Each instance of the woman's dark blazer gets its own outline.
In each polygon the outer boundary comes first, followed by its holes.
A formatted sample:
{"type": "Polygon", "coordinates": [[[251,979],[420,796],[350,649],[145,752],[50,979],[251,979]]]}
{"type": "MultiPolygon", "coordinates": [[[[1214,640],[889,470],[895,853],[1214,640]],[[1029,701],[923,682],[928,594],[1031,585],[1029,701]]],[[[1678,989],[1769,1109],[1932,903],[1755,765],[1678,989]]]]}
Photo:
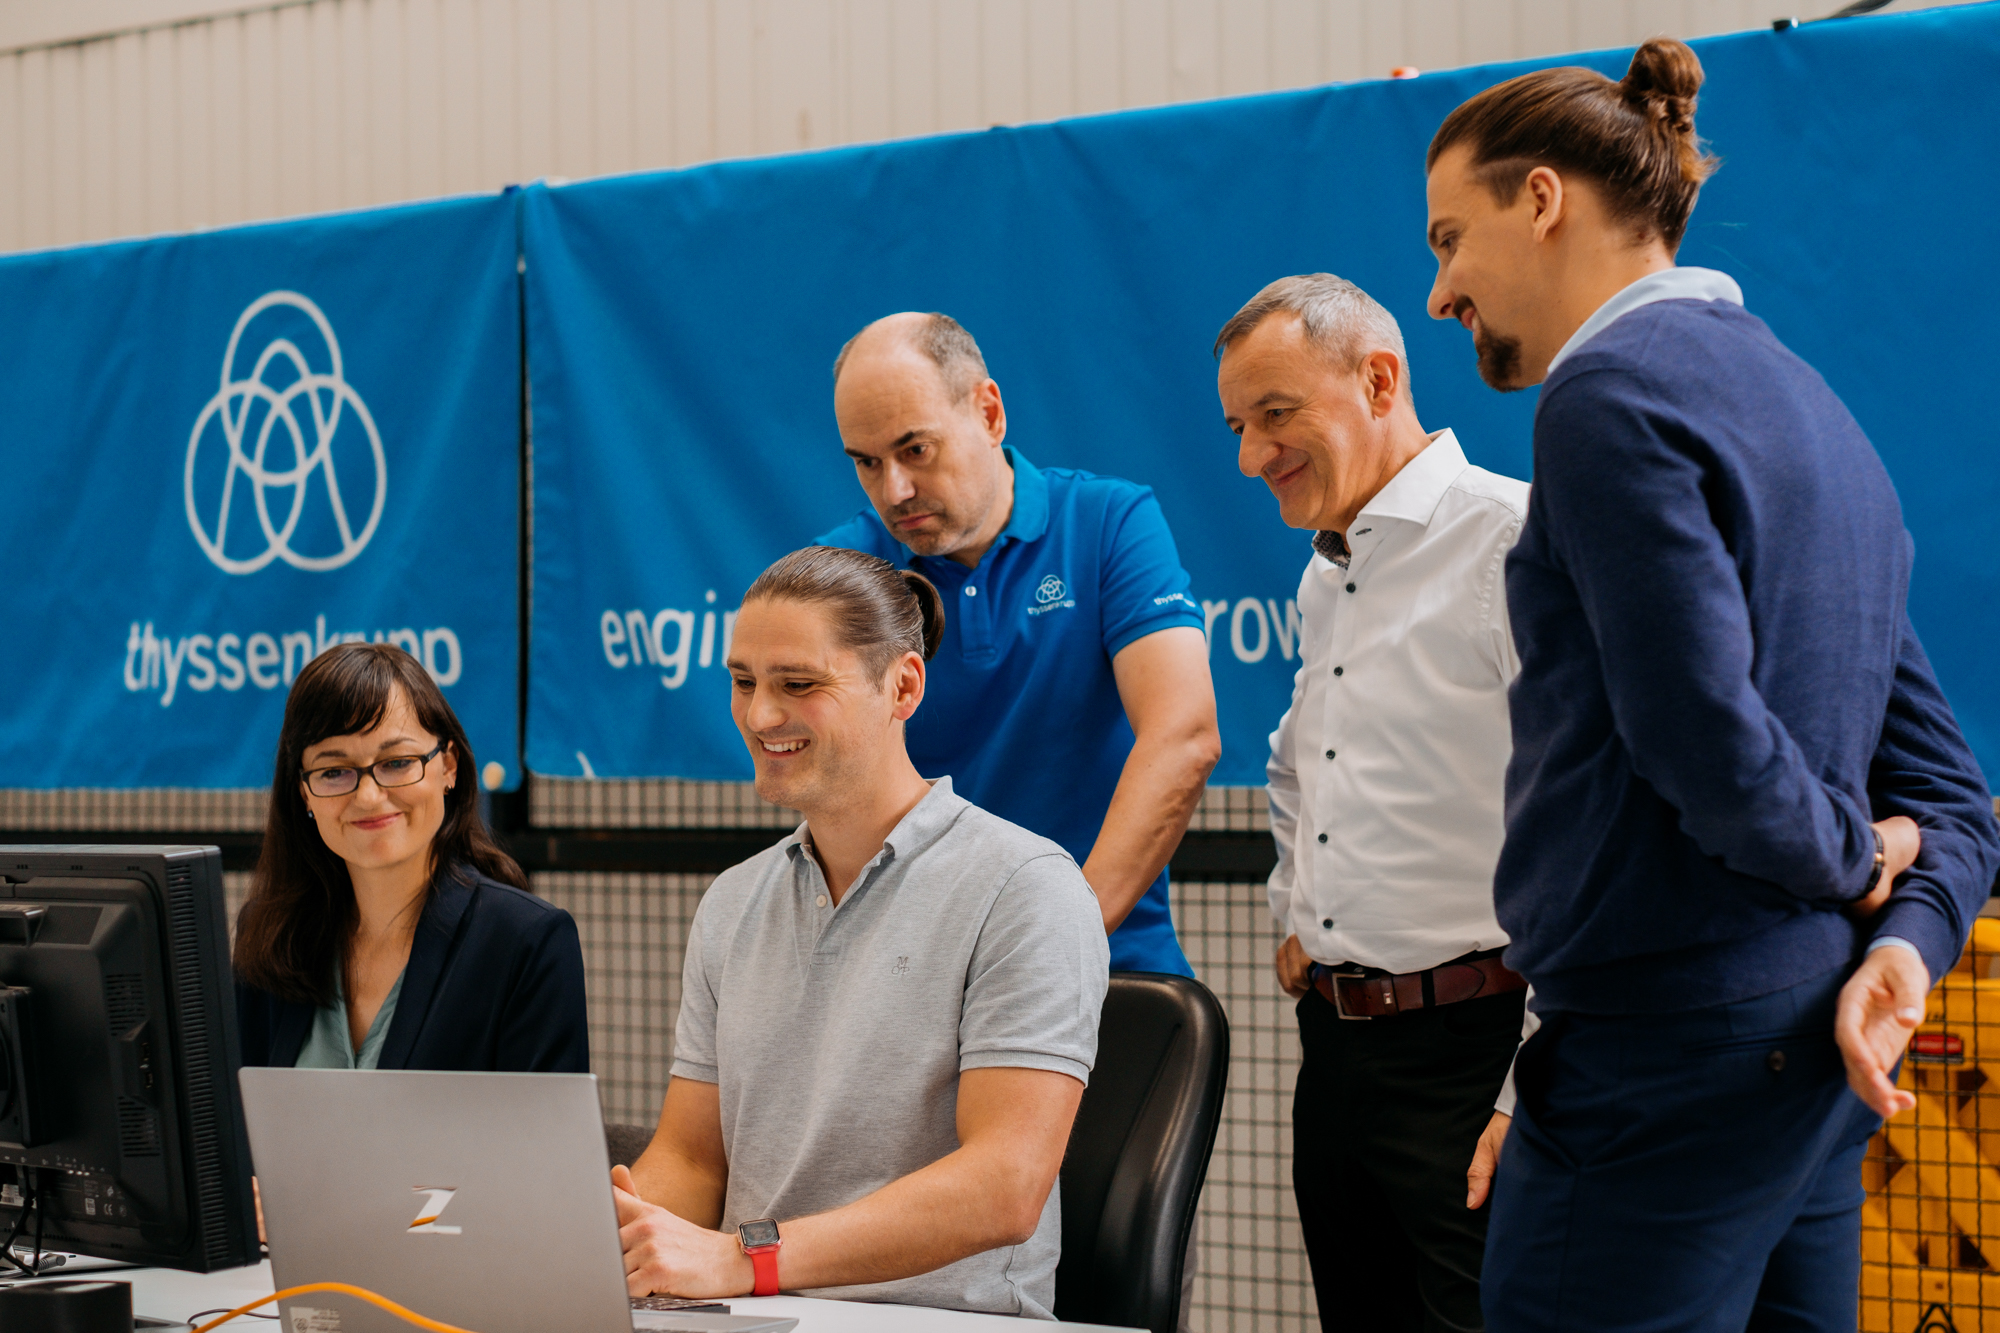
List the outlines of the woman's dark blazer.
{"type": "MultiPolygon", "coordinates": [[[[419,919],[395,1011],[378,1060],[379,1069],[530,1072],[589,1072],[584,970],[577,928],[569,912],[465,868],[440,876],[419,919]]],[[[293,1067],[309,1033],[316,1010],[240,983],[236,986],[243,1065],[293,1067]]]]}

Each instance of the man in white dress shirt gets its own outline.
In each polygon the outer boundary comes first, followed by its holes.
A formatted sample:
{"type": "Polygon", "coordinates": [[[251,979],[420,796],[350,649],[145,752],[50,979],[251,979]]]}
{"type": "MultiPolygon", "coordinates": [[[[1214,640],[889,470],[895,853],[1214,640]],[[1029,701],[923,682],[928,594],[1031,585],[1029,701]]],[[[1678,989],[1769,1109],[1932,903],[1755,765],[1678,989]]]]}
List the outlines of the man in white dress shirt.
{"type": "Polygon", "coordinates": [[[1239,468],[1270,486],[1285,524],[1315,533],[1298,596],[1304,639],[1291,705],[1272,736],[1268,794],[1279,859],[1269,883],[1271,909],[1287,936],[1274,963],[1282,987],[1297,998],[1303,1056],[1294,1109],[1294,1186],[1324,1329],[1481,1329],[1478,1282],[1486,1228],[1485,1195],[1513,1102],[1508,1073],[1523,1030],[1525,982],[1503,966],[1491,884],[1503,837],[1502,792],[1511,749],[1507,689],[1518,668],[1508,622],[1502,567],[1527,515],[1528,484],[1470,466],[1450,430],[1426,433],[1414,409],[1402,336],[1392,316],[1357,287],[1329,274],[1287,277],[1266,287],[1224,326],[1216,342],[1221,404],[1240,443],[1239,468]]]}

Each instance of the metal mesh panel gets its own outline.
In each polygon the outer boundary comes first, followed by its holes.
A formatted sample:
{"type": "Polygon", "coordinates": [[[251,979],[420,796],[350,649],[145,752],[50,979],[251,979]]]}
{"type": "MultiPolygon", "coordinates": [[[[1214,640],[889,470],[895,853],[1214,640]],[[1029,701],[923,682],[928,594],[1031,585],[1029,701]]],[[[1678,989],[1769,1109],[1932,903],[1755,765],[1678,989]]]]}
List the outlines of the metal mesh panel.
{"type": "Polygon", "coordinates": [[[1917,1107],[1892,1118],[1870,1143],[1862,1174],[1869,1197],[1863,1207],[1860,1328],[1866,1332],[2000,1329],[2000,1080],[2000,919],[1977,920],[1968,952],[1933,992],[1900,1074],[1899,1086],[1916,1093],[1917,1107]]]}
{"type": "MultiPolygon", "coordinates": [[[[768,828],[788,830],[800,822],[800,814],[762,801],[749,783],[684,781],[673,779],[592,780],[536,777],[530,787],[530,825],[551,828],[768,828]]],[[[1196,832],[1261,831],[1269,829],[1268,812],[1262,787],[1208,787],[1189,825],[1196,832]]]]}
{"type": "Polygon", "coordinates": [[[0,829],[49,830],[110,830],[256,832],[263,828],[268,795],[265,789],[195,789],[165,788],[126,790],[88,789],[0,789],[0,829]]]}
{"type": "Polygon", "coordinates": [[[226,871],[223,876],[225,895],[226,912],[231,938],[233,942],[237,918],[241,907],[248,894],[252,875],[245,871],[226,871]]]}
{"type": "Polygon", "coordinates": [[[605,1118],[610,1122],[650,1126],[657,1122],[668,1076],[681,993],[681,967],[690,921],[713,875],[580,873],[548,872],[532,877],[538,895],[569,911],[577,922],[585,960],[592,1071],[597,1075],[605,1118]]]}
{"type": "Polygon", "coordinates": [[[1194,1286],[1194,1329],[1297,1333],[1318,1327],[1316,1303],[1300,1234],[1291,1182],[1292,1139],[1291,1102],[1301,1057],[1293,1004],[1278,988],[1270,963],[1279,940],[1262,883],[1188,883],[1174,885],[1175,920],[1180,942],[1198,976],[1220,999],[1231,1024],[1231,1058],[1224,1112],[1202,1199],[1199,1266],[1194,1286]]]}
{"type": "Polygon", "coordinates": [[[750,783],[685,781],[672,779],[593,780],[536,777],[530,788],[530,824],[537,827],[562,828],[766,828],[789,830],[800,822],[800,814],[760,800],[750,783]]]}
{"type": "Polygon", "coordinates": [[[1268,805],[1264,787],[1209,786],[1189,823],[1190,832],[1223,832],[1268,831],[1270,827],[1268,805]]]}

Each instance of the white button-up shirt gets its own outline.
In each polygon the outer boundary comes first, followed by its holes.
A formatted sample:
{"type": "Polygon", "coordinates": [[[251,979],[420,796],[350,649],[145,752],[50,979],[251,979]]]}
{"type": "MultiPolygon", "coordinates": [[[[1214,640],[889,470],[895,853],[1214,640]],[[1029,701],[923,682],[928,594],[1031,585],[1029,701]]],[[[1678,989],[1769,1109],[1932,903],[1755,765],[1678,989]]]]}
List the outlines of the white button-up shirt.
{"type": "Polygon", "coordinates": [[[1410,972],[1508,942],[1495,917],[1491,885],[1503,838],[1504,775],[1511,751],[1507,688],[1519,669],[1507,615],[1503,566],[1526,517],[1529,485],[1471,466],[1449,430],[1438,433],[1361,511],[1348,532],[1348,567],[1315,553],[1304,573],[1298,596],[1304,639],[1290,707],[1272,736],[1267,788],[1279,861],[1269,880],[1270,905],[1277,920],[1316,961],[1410,972]]]}

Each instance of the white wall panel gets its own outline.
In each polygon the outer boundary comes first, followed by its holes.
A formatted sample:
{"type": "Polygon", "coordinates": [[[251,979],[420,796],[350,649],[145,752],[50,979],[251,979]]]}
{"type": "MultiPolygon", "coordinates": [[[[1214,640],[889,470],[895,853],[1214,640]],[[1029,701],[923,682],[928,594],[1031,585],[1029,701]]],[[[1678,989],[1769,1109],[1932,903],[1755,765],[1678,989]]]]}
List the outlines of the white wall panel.
{"type": "Polygon", "coordinates": [[[1760,25],[1798,0],[277,0],[257,6],[188,0],[11,0],[0,7],[0,252],[485,190],[546,175],[573,178],[1381,76],[1400,64],[1433,69],[1632,43],[1658,31],[1687,37],[1760,25]]]}

